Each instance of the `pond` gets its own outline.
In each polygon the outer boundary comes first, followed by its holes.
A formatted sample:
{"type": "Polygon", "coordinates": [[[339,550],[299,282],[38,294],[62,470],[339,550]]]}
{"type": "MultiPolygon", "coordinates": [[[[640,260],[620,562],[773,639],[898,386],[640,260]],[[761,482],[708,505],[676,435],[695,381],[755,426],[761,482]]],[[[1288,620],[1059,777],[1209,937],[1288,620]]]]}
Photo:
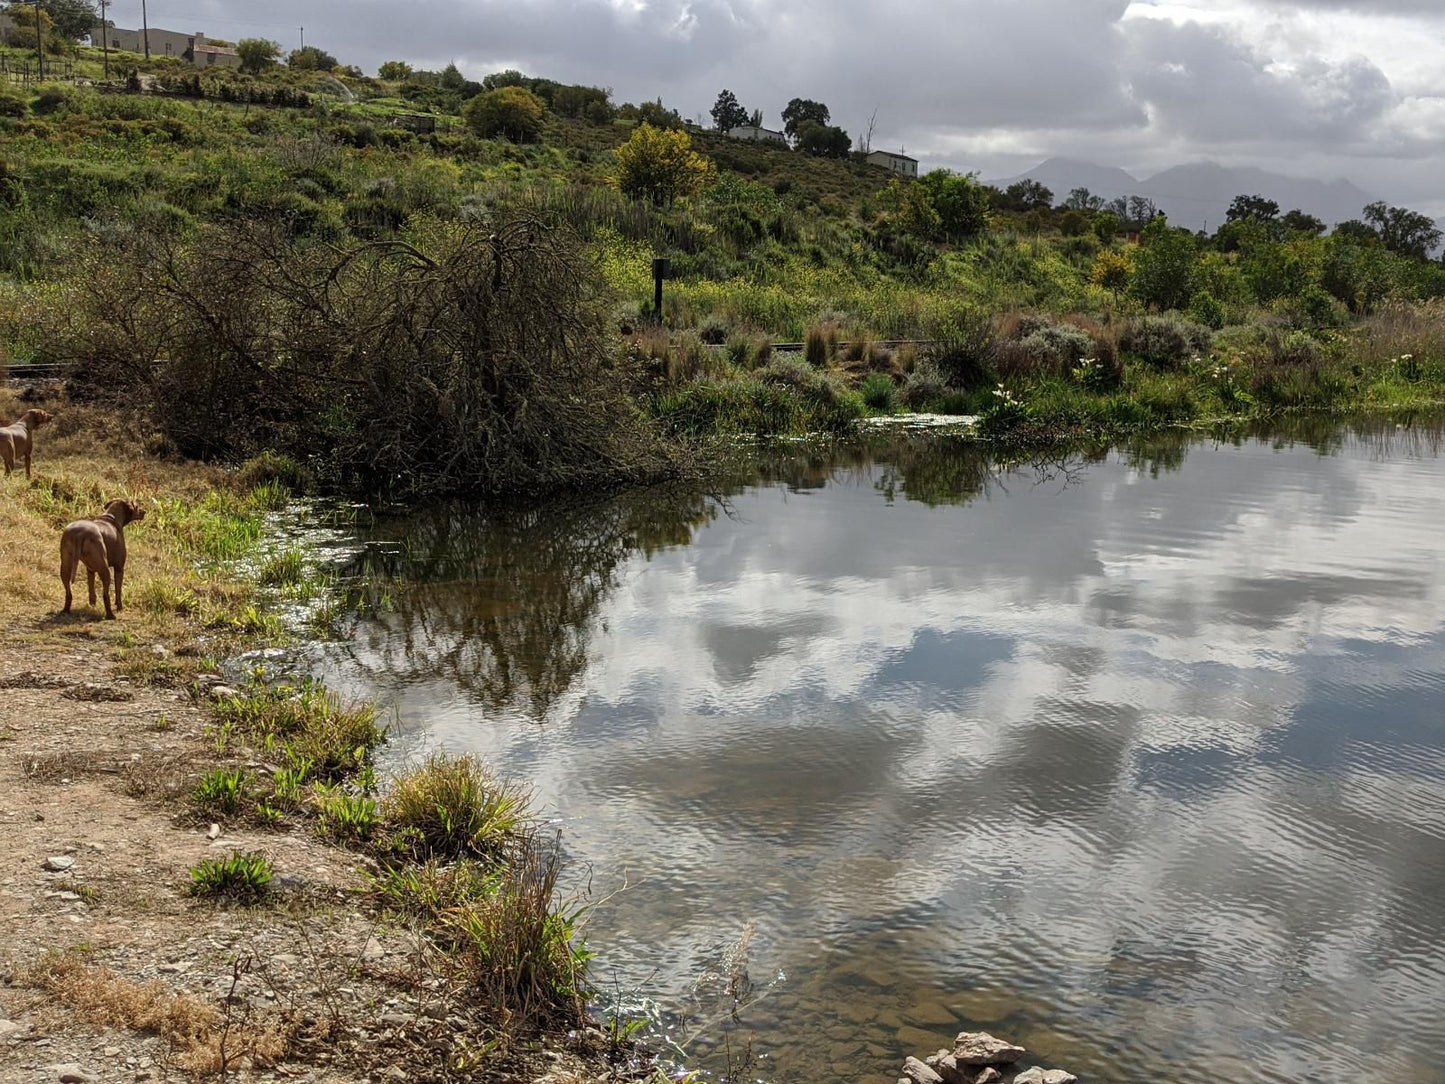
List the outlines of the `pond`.
{"type": "Polygon", "coordinates": [[[776,1081],[894,1079],[903,1055],[935,1051],[963,1027],[990,1029],[1091,1080],[1441,1080],[1445,1022],[1445,488],[1440,426],[1382,424],[1218,442],[1196,436],[1047,463],[995,463],[965,439],[925,434],[763,456],[722,493],[663,491],[495,516],[456,506],[377,525],[367,537],[363,614],[312,660],[322,676],[395,711],[401,757],[423,746],[481,753],[505,775],[528,782],[561,830],[576,879],[596,903],[588,934],[605,998],[655,1008],[666,1032],[702,1067],[776,1081]]]}

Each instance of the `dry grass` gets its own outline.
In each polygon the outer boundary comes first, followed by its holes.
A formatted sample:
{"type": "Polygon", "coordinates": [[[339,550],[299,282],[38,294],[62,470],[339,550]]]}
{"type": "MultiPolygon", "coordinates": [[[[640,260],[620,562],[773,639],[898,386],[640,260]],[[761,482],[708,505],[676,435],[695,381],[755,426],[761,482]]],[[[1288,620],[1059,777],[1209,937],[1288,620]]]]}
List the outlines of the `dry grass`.
{"type": "Polygon", "coordinates": [[[286,1053],[291,1031],[278,1020],[262,1024],[228,1021],[219,1009],[185,994],[171,992],[160,982],[141,983],[119,976],[106,967],[89,964],[73,954],[51,954],[24,974],[21,981],[50,995],[59,1006],[70,1009],[94,1024],[157,1034],[169,1044],[175,1065],[198,1075],[209,1075],[247,1063],[254,1066],[271,1066],[286,1053]]]}
{"type": "MultiPolygon", "coordinates": [[[[127,421],[95,408],[49,398],[38,403],[55,414],[55,421],[37,432],[33,478],[28,483],[22,471],[0,481],[0,593],[6,600],[8,629],[54,638],[97,632],[117,641],[125,634],[148,639],[180,638],[192,608],[227,609],[241,601],[243,589],[197,573],[196,514],[182,514],[229,504],[239,510],[246,499],[234,493],[226,473],[194,463],[175,462],[155,455],[156,443],[127,421]],[[100,610],[88,608],[83,574],[76,579],[76,609],[69,615],[60,615],[63,593],[58,576],[60,531],[67,522],[100,514],[106,501],[120,497],[136,500],[148,511],[147,519],[127,529],[126,610],[107,628],[100,625],[100,610]]],[[[11,390],[0,388],[0,421],[8,422],[36,403],[22,400],[11,390]]],[[[225,525],[214,521],[211,530],[223,530],[225,525]]]]}

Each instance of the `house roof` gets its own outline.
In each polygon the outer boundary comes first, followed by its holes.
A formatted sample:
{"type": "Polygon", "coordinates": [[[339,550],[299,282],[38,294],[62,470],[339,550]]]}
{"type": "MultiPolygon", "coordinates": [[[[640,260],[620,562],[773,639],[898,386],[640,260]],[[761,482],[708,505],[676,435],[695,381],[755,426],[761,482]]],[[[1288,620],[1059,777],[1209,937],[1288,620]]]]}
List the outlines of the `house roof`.
{"type": "Polygon", "coordinates": [[[203,53],[219,55],[238,56],[236,49],[229,47],[208,44],[193,46],[193,50],[198,53],[203,53]]]}
{"type": "Polygon", "coordinates": [[[876,155],[883,155],[891,159],[901,160],[913,162],[917,162],[919,160],[900,152],[894,152],[883,150],[876,150],[870,152],[869,156],[876,155]]]}

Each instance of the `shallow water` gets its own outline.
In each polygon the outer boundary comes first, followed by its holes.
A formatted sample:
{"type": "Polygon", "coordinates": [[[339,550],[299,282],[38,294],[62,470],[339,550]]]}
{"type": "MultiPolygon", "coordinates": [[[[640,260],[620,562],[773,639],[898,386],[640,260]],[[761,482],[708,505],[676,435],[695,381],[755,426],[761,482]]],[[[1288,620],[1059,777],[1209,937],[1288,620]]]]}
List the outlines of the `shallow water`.
{"type": "Polygon", "coordinates": [[[668,491],[491,519],[456,507],[376,527],[363,564],[394,579],[359,591],[371,612],[315,660],[326,676],[396,707],[404,752],[422,744],[481,752],[509,775],[532,781],[598,901],[589,934],[606,994],[636,1006],[651,997],[671,1037],[716,1071],[751,1041],[754,1076],[779,1081],[894,1078],[902,1056],[937,1049],[962,1027],[988,1027],[1093,1080],[1445,1080],[1445,470],[1437,427],[1384,427],[1296,441],[1185,442],[1045,465],[997,466],[957,438],[903,435],[867,449],[779,456],[722,499],[668,491]],[[725,977],[741,959],[752,984],[734,1021],[725,977]]]}

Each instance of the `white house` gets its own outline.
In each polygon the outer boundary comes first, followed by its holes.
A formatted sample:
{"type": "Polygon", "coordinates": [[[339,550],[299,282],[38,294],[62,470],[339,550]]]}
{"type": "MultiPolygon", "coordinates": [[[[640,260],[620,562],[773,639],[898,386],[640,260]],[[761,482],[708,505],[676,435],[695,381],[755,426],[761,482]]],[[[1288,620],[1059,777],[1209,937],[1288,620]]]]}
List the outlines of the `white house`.
{"type": "Polygon", "coordinates": [[[785,133],[751,125],[744,125],[729,129],[725,135],[731,138],[747,141],[780,143],[786,145],[787,141],[785,133]]]}
{"type": "Polygon", "coordinates": [[[901,176],[916,178],[918,174],[918,160],[901,153],[878,150],[870,152],[865,158],[869,163],[889,170],[901,176]]]}
{"type": "Polygon", "coordinates": [[[172,57],[185,60],[197,67],[239,67],[240,59],[234,48],[209,41],[202,32],[188,33],[152,28],[146,31],[123,29],[111,24],[104,27],[97,27],[91,34],[92,44],[98,47],[105,41],[111,49],[136,53],[144,53],[148,39],[151,57],[172,57]]]}

